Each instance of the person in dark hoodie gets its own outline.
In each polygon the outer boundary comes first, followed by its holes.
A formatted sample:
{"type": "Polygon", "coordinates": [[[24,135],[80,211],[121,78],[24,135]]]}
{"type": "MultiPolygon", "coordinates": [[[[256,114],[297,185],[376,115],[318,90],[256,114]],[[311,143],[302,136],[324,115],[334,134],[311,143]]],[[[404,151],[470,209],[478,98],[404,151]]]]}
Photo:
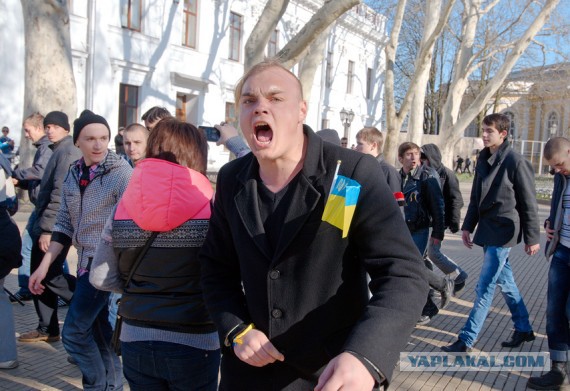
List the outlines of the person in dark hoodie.
{"type": "Polygon", "coordinates": [[[160,120],[150,135],[145,159],[136,165],[131,182],[105,227],[94,258],[90,278],[91,283],[98,288],[122,293],[120,311],[123,321],[120,337],[125,376],[132,390],[145,389],[168,389],[172,385],[181,390],[217,390],[220,355],[220,347],[215,326],[206,309],[200,285],[200,265],[198,254],[208,230],[213,190],[205,174],[207,157],[207,142],[202,132],[192,125],[173,118],[160,120]],[[132,280],[127,284],[128,274],[134,269],[132,280]],[[143,252],[140,264],[135,266],[137,257],[143,252]],[[152,240],[146,252],[146,240],[152,240]],[[151,236],[152,232],[159,232],[155,237],[151,236]]]}
{"type": "Polygon", "coordinates": [[[89,282],[89,274],[95,250],[105,223],[112,210],[121,197],[129,181],[132,171],[127,161],[108,149],[110,138],[110,127],[104,118],[86,109],[74,123],[73,143],[81,150],[82,157],[73,163],[63,185],[61,204],[51,238],[51,242],[40,265],[30,278],[29,288],[35,294],[43,294],[45,287],[43,281],[50,267],[59,256],[60,252],[73,242],[78,254],[77,284],[63,328],[63,344],[69,355],[75,360],[83,375],[82,381],[84,389],[97,390],[123,390],[121,362],[110,346],[113,328],[109,318],[109,305],[112,300],[110,293],[97,290],[89,282]]]}
{"type": "MultiPolygon", "coordinates": [[[[43,123],[53,153],[47,164],[41,181],[35,209],[36,220],[31,228],[32,246],[30,265],[31,274],[38,268],[50,244],[57,213],[61,207],[63,182],[67,175],[72,162],[81,157],[81,151],[74,146],[72,138],[69,134],[70,127],[67,115],[60,111],[52,111],[45,116],[43,123]]],[[[18,340],[22,342],[55,342],[60,340],[59,324],[57,314],[58,296],[67,301],[71,300],[75,286],[75,280],[71,275],[63,273],[63,265],[70,246],[66,245],[61,250],[44,275],[42,283],[46,288],[41,292],[33,296],[34,305],[39,319],[38,327],[34,330],[21,334],[18,340]]]]}
{"type": "MultiPolygon", "coordinates": [[[[459,232],[461,209],[464,204],[457,177],[452,170],[444,166],[441,160],[441,153],[436,144],[427,144],[421,147],[422,156],[422,160],[434,169],[439,174],[442,190],[444,202],[444,206],[445,228],[447,228],[453,233],[459,232]]],[[[460,291],[465,285],[468,274],[462,269],[451,259],[441,252],[441,242],[436,243],[431,239],[428,244],[428,249],[427,254],[430,260],[446,275],[454,275],[455,279],[455,292],[460,291]]]]}
{"type": "MultiPolygon", "coordinates": [[[[44,117],[41,113],[35,112],[28,116],[23,122],[23,128],[25,133],[25,137],[31,141],[36,150],[31,167],[17,167],[12,174],[12,180],[14,185],[22,189],[27,189],[30,202],[35,206],[40,188],[40,183],[47,165],[53,153],[52,149],[49,147],[51,143],[46,134],[43,123],[44,117]]],[[[36,219],[36,215],[34,211],[30,215],[26,227],[22,236],[22,249],[23,263],[18,272],[18,278],[19,290],[14,295],[13,301],[17,299],[21,301],[32,300],[32,295],[28,288],[30,272],[30,263],[32,244],[30,233],[36,219]]]]}

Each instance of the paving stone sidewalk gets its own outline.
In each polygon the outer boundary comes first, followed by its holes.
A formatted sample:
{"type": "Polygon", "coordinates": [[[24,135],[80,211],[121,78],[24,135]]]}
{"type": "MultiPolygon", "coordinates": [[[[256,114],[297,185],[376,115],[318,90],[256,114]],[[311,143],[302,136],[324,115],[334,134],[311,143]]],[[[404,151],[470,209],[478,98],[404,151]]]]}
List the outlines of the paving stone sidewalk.
{"type": "MultiPolygon", "coordinates": [[[[545,329],[546,293],[548,265],[542,251],[533,257],[526,256],[523,245],[518,245],[511,252],[510,260],[514,271],[516,280],[526,302],[537,338],[534,342],[524,344],[518,349],[503,349],[499,343],[509,338],[513,328],[508,309],[501,295],[496,293],[491,311],[475,348],[487,352],[548,352],[545,329]]],[[[440,314],[428,324],[416,328],[406,348],[406,352],[440,352],[439,347],[455,341],[458,332],[464,324],[475,297],[474,290],[482,262],[482,248],[468,250],[463,246],[460,235],[447,232],[442,251],[455,260],[468,272],[470,277],[465,287],[440,314]]],[[[13,370],[0,370],[0,390],[81,390],[81,375],[77,367],[67,362],[67,355],[61,342],[42,343],[18,343],[19,367],[13,370]]],[[[400,371],[397,366],[390,390],[524,390],[529,376],[537,375],[541,372],[502,371],[498,372],[454,372],[422,372],[400,371]]],[[[25,307],[13,305],[17,334],[36,328],[37,319],[32,303],[27,301],[25,307]]],[[[17,292],[17,274],[15,270],[6,279],[6,288],[17,292]]],[[[17,213],[16,219],[22,231],[28,217],[28,213],[17,213]]],[[[462,191],[467,205],[471,185],[462,183],[462,191]]],[[[539,205],[540,220],[545,220],[548,210],[548,205],[539,205]]],[[[74,271],[76,263],[76,254],[71,250],[70,267],[74,271]]],[[[59,312],[60,325],[65,317],[68,308],[61,308],[59,312]]],[[[125,381],[125,390],[129,389],[125,381]]]]}

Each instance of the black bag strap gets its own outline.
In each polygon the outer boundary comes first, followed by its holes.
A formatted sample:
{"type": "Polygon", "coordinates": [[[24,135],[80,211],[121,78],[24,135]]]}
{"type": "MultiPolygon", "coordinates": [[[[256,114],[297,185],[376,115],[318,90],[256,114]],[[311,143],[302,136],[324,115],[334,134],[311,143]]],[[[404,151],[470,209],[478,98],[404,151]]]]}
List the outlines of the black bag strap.
{"type": "Polygon", "coordinates": [[[143,258],[146,254],[149,248],[159,232],[155,231],[152,232],[152,233],[145,243],[143,247],[139,253],[137,258],[131,269],[128,277],[125,283],[125,287],[126,289],[131,280],[136,270],[140,264],[143,258]]]}

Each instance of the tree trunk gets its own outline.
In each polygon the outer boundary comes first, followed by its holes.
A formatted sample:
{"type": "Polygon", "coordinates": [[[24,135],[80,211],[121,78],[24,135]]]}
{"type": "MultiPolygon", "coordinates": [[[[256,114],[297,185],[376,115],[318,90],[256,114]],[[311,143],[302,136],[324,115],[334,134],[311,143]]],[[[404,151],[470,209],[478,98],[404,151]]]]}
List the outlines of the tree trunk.
{"type": "Polygon", "coordinates": [[[244,67],[246,71],[254,65],[262,61],[265,57],[265,50],[271,36],[271,34],[275,29],[279,21],[283,15],[288,5],[289,0],[269,0],[261,14],[244,47],[245,57],[244,67]]]}
{"type": "MultiPolygon", "coordinates": [[[[37,111],[44,115],[51,111],[58,110],[66,113],[72,122],[77,113],[76,90],[72,64],[69,15],[66,1],[48,0],[21,0],[23,14],[25,34],[25,75],[24,118],[37,111]]],[[[30,167],[35,151],[22,130],[20,153],[20,164],[24,167],[30,167]]]]}
{"type": "Polygon", "coordinates": [[[313,42],[308,51],[306,56],[303,60],[299,76],[303,90],[304,99],[309,103],[313,83],[316,71],[321,63],[324,56],[324,52],[328,37],[333,25],[331,23],[320,35],[317,40],[313,42]]]}

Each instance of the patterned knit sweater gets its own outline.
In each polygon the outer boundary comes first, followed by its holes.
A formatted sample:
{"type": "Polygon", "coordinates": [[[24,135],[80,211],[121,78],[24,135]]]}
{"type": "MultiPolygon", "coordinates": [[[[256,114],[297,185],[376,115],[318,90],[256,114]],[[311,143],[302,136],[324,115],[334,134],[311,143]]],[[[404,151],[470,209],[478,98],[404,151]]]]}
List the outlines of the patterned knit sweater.
{"type": "Polygon", "coordinates": [[[89,264],[95,253],[105,222],[120,199],[128,184],[132,173],[132,169],[126,160],[122,159],[112,151],[108,151],[106,158],[97,168],[97,172],[86,188],[82,197],[79,186],[79,169],[75,163],[70,170],[64,182],[61,206],[52,235],[52,240],[66,245],[71,239],[78,252],[78,269],[89,269],[89,264]]]}

